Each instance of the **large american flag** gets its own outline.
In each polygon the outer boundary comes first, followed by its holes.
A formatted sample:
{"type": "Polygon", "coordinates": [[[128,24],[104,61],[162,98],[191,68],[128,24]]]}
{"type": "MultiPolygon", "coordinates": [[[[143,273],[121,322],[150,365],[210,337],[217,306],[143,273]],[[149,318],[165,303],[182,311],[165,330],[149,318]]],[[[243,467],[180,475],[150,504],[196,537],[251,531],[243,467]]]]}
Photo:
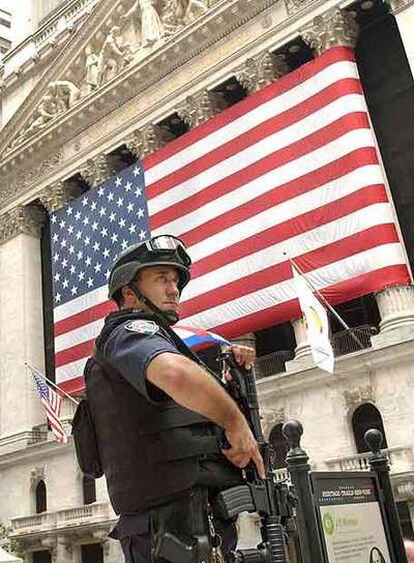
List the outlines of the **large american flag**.
{"type": "Polygon", "coordinates": [[[40,398],[46,414],[52,432],[58,442],[67,443],[68,441],[68,436],[59,418],[62,404],[62,397],[48,384],[46,380],[33,370],[29,368],[34,378],[37,392],[40,398]]]}
{"type": "Polygon", "coordinates": [[[152,235],[167,233],[181,237],[187,244],[193,261],[192,280],[183,293],[180,324],[197,328],[211,329],[228,338],[283,322],[300,316],[289,259],[293,257],[315,286],[334,304],[396,284],[409,282],[410,276],[397,232],[393,210],[389,202],[352,49],[333,48],[321,56],[238,103],[146,158],[143,163],[132,167],[51,216],[54,283],[57,381],[67,390],[73,390],[82,385],[82,369],[105,315],[113,306],[107,301],[106,280],[110,266],[117,254],[128,245],[152,235]]]}

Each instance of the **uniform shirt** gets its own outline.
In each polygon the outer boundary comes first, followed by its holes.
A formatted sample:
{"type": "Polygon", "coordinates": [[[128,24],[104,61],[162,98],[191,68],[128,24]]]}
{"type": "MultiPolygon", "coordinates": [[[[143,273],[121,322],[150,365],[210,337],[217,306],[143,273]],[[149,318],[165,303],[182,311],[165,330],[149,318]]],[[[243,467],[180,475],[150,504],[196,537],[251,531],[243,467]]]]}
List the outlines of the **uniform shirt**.
{"type": "MultiPolygon", "coordinates": [[[[160,354],[167,353],[180,354],[168,334],[163,331],[155,322],[146,320],[133,320],[121,324],[112,331],[105,344],[103,351],[105,355],[117,369],[124,379],[139,393],[149,401],[154,402],[163,400],[166,396],[163,392],[146,380],[148,366],[152,360],[160,354]]],[[[139,536],[146,537],[148,542],[150,541],[149,530],[149,512],[138,512],[134,515],[121,515],[117,524],[110,534],[112,538],[121,540],[126,537],[139,536]]]]}
{"type": "Polygon", "coordinates": [[[105,355],[116,368],[122,376],[133,388],[150,402],[156,402],[166,395],[146,380],[147,368],[151,361],[160,354],[167,353],[180,354],[168,334],[153,321],[137,319],[123,323],[113,330],[106,342],[103,351],[105,355]]]}

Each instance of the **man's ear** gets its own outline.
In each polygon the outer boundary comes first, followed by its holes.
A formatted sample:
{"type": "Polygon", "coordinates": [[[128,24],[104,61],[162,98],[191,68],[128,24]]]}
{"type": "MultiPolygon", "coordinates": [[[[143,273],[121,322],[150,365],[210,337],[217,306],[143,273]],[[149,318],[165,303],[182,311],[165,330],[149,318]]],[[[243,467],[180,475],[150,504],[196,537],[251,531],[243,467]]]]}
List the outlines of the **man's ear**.
{"type": "Polygon", "coordinates": [[[136,300],[136,297],[132,289],[128,286],[123,286],[121,289],[123,300],[129,302],[132,300],[136,300]]]}

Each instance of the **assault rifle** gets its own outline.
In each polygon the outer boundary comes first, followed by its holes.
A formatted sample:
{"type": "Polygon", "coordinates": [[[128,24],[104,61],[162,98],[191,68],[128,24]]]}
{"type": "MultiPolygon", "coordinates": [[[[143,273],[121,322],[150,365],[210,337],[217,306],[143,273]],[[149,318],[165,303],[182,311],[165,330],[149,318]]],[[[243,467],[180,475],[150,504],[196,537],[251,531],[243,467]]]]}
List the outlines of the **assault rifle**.
{"type": "Polygon", "coordinates": [[[276,482],[274,471],[273,451],[272,447],[265,439],[262,432],[254,372],[238,365],[231,353],[223,353],[218,360],[222,362],[224,370],[228,369],[232,378],[228,383],[229,391],[247,420],[259,447],[264,463],[266,476],[264,480],[259,477],[255,465],[250,463],[245,470],[246,483],[223,491],[218,495],[215,508],[222,517],[231,518],[242,512],[257,512],[261,519],[261,529],[262,541],[256,548],[233,551],[233,563],[286,563],[285,540],[285,535],[294,532],[293,512],[294,500],[286,482],[276,482]]]}

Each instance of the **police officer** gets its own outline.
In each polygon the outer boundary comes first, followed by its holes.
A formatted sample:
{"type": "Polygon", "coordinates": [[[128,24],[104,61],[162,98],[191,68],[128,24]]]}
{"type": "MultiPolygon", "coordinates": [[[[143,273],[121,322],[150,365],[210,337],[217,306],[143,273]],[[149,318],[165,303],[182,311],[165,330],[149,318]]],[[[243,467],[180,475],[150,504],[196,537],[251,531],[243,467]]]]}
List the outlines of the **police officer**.
{"type": "MultiPolygon", "coordinates": [[[[164,235],[133,246],[120,255],[113,266],[109,281],[109,297],[117,303],[119,310],[106,318],[104,327],[96,341],[94,356],[89,360],[85,373],[87,398],[95,427],[98,448],[112,506],[120,519],[110,536],[120,540],[127,563],[145,563],[166,561],[196,563],[210,561],[211,536],[226,549],[233,548],[235,541],[232,524],[216,519],[210,508],[214,493],[240,483],[241,471],[251,460],[256,466],[260,475],[264,477],[263,462],[252,434],[241,412],[223,387],[189,350],[169,327],[177,321],[180,294],[189,281],[191,261],[183,243],[175,237],[164,235]],[[217,437],[219,429],[224,430],[229,447],[221,450],[217,437]]],[[[253,360],[253,350],[245,347],[234,347],[233,351],[238,362],[249,367],[253,360]]]]}

